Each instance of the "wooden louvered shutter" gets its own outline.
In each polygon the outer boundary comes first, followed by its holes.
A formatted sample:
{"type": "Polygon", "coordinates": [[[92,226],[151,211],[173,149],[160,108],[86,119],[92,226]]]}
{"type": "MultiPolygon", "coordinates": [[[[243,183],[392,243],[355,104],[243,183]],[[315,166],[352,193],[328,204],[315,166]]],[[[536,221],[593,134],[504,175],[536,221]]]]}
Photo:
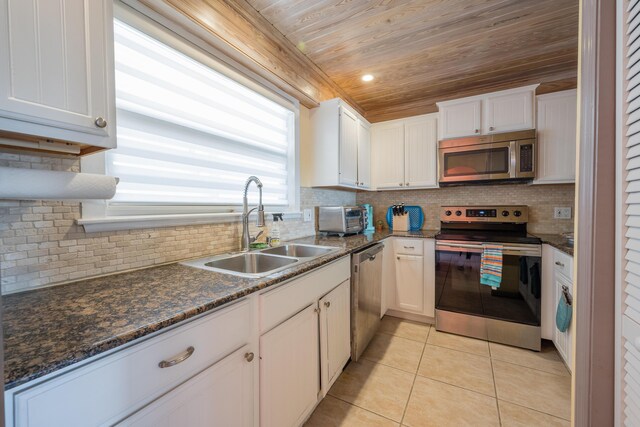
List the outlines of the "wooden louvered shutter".
{"type": "Polygon", "coordinates": [[[625,154],[626,159],[625,184],[624,189],[626,193],[625,234],[626,239],[625,264],[625,273],[623,284],[622,306],[623,314],[622,318],[623,372],[622,376],[623,416],[622,420],[625,426],[640,426],[640,0],[632,0],[627,3],[625,26],[623,33],[626,38],[626,63],[624,69],[626,85],[626,96],[624,110],[626,115],[625,154]]]}

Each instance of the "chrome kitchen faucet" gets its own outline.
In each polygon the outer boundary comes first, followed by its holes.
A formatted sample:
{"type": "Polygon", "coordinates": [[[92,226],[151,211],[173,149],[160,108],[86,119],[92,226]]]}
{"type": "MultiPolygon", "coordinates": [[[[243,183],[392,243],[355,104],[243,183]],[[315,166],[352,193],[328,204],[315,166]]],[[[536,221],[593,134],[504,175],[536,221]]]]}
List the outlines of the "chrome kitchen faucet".
{"type": "Polygon", "coordinates": [[[250,176],[247,180],[245,184],[243,198],[243,210],[242,219],[243,227],[241,249],[244,252],[249,251],[249,248],[251,240],[249,233],[249,216],[251,212],[257,209],[257,214],[256,227],[262,227],[265,225],[264,214],[264,207],[262,203],[262,189],[263,185],[259,178],[255,176],[250,176]],[[248,202],[247,195],[249,186],[251,182],[255,182],[259,191],[259,201],[258,205],[250,210],[248,210],[248,202]]]}

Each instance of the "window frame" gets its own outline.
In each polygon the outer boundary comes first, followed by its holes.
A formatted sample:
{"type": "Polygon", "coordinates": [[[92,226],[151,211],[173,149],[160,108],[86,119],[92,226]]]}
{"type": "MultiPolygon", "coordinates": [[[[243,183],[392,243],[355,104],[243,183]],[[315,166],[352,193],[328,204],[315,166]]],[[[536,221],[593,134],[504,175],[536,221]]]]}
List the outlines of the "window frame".
{"type": "MultiPolygon", "coordinates": [[[[186,55],[294,112],[293,134],[290,138],[287,170],[288,174],[288,193],[289,207],[264,205],[267,212],[284,212],[287,218],[297,218],[301,217],[300,206],[300,108],[299,101],[275,87],[222,52],[191,33],[189,40],[165,23],[160,23],[138,10],[124,4],[117,0],[114,4],[114,18],[146,34],[164,44],[186,55]]],[[[150,228],[168,226],[241,221],[242,205],[151,205],[147,204],[133,205],[110,205],[105,199],[81,202],[81,218],[76,222],[84,226],[86,231],[111,231],[138,228],[150,228]]],[[[106,174],[106,152],[100,152],[81,157],[81,171],[89,173],[106,174]]],[[[255,188],[251,187],[249,195],[253,196],[255,188]]]]}

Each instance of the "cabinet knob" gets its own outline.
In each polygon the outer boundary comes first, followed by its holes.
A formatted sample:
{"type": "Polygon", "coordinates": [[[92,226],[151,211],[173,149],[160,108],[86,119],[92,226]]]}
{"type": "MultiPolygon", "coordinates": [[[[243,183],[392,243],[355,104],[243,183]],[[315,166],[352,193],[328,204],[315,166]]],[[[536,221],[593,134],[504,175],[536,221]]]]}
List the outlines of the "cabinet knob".
{"type": "Polygon", "coordinates": [[[566,266],[562,263],[563,262],[558,261],[557,262],[556,260],[555,265],[562,267],[566,266]]]}
{"type": "Polygon", "coordinates": [[[318,308],[314,308],[314,312],[317,313],[321,312],[320,311],[320,309],[318,308]]]}
{"type": "Polygon", "coordinates": [[[405,185],[405,186],[409,186],[409,182],[408,181],[405,185]]]}
{"type": "Polygon", "coordinates": [[[479,133],[479,129],[475,129],[475,133],[479,133]]]}
{"type": "Polygon", "coordinates": [[[399,186],[403,186],[403,183],[399,183],[399,186]]]}
{"type": "Polygon", "coordinates": [[[490,131],[494,131],[495,129],[492,125],[489,129],[490,131]]]}
{"type": "Polygon", "coordinates": [[[326,308],[330,307],[331,304],[330,301],[326,301],[324,304],[326,308]]]}
{"type": "Polygon", "coordinates": [[[107,121],[102,117],[97,117],[95,121],[95,125],[100,128],[105,128],[107,125],[107,121]]]}
{"type": "Polygon", "coordinates": [[[247,361],[248,362],[252,362],[254,358],[254,353],[252,352],[248,352],[247,354],[246,352],[244,356],[247,361]]]}

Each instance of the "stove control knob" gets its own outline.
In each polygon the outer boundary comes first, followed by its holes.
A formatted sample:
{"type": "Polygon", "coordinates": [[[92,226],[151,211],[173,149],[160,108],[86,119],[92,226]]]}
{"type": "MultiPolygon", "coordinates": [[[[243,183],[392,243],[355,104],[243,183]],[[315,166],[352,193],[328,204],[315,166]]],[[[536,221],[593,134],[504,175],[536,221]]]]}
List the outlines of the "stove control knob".
{"type": "Polygon", "coordinates": [[[508,217],[509,215],[509,211],[505,210],[503,210],[501,214],[502,214],[503,217],[508,217]]]}
{"type": "Polygon", "coordinates": [[[522,214],[522,212],[518,210],[515,210],[513,213],[514,216],[516,217],[520,217],[522,214]]]}
{"type": "Polygon", "coordinates": [[[463,213],[459,210],[458,209],[455,213],[456,216],[461,216],[462,214],[463,213]]]}
{"type": "Polygon", "coordinates": [[[452,214],[451,210],[446,210],[445,213],[446,216],[451,216],[452,214]]]}

